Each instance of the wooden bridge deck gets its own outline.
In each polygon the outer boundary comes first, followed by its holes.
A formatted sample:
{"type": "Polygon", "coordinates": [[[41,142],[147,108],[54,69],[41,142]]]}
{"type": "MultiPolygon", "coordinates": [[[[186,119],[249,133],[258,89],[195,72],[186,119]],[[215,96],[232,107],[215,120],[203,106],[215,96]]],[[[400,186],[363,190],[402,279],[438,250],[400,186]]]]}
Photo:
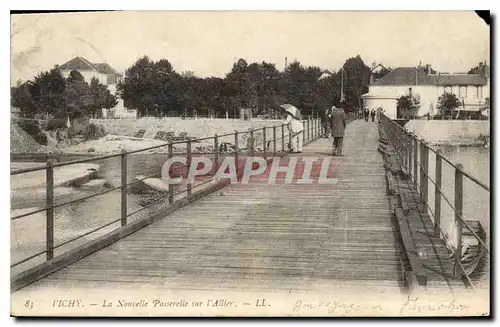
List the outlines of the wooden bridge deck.
{"type": "MultiPolygon", "coordinates": [[[[332,157],[331,168],[339,179],[338,183],[322,185],[272,185],[262,184],[230,185],[195,202],[111,245],[19,291],[76,287],[111,289],[145,285],[172,290],[183,289],[214,290],[312,290],[328,292],[355,287],[380,292],[402,292],[404,255],[389,207],[382,156],[377,152],[378,140],[377,123],[357,120],[347,126],[344,144],[344,157],[332,157]]],[[[320,139],[305,147],[303,155],[328,156],[331,150],[331,140],[320,139]]]]}

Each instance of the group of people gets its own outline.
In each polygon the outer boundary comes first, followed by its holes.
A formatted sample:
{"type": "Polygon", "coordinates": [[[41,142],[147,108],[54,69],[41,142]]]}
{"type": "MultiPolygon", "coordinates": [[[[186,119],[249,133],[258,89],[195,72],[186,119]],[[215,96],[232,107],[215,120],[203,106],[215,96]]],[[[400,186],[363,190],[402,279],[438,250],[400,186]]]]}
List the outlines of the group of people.
{"type": "Polygon", "coordinates": [[[373,123],[375,121],[375,117],[377,117],[377,120],[380,120],[380,116],[383,111],[381,108],[380,108],[376,110],[375,109],[369,110],[368,108],[362,109],[360,108],[358,112],[358,117],[359,119],[363,119],[368,122],[370,115],[373,123]]]}
{"type": "MultiPolygon", "coordinates": [[[[326,110],[322,113],[322,123],[325,134],[327,137],[330,133],[334,140],[333,141],[333,156],[343,156],[342,151],[343,140],[346,123],[346,115],[343,109],[334,107],[326,110]]],[[[286,116],[285,125],[287,125],[292,135],[291,142],[292,152],[297,153],[301,153],[303,144],[303,133],[304,127],[302,121],[302,117],[299,110],[291,104],[285,104],[280,106],[285,112],[286,116]]]]}

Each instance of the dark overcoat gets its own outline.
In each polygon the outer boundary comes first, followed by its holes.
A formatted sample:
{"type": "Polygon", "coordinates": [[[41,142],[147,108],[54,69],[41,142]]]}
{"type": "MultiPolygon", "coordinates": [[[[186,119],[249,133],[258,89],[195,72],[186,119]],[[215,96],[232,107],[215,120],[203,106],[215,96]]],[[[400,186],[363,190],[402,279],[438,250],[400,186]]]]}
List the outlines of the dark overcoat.
{"type": "Polygon", "coordinates": [[[344,137],[344,133],[346,124],[345,118],[346,118],[344,110],[339,108],[335,108],[337,109],[333,109],[331,116],[330,122],[331,126],[332,137],[344,137]]]}

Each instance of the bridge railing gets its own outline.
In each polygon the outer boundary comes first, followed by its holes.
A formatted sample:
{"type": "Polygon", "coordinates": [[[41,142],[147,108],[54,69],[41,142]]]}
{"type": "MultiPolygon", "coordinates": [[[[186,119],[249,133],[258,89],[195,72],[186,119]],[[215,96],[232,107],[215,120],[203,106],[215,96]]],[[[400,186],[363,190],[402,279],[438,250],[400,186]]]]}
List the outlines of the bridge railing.
{"type": "Polygon", "coordinates": [[[472,219],[477,218],[479,213],[489,216],[489,208],[490,188],[482,182],[464,170],[461,164],[453,162],[442,154],[442,150],[431,147],[428,142],[407,130],[382,114],[381,120],[393,146],[397,154],[400,165],[419,192],[421,204],[433,222],[435,235],[441,237],[452,250],[455,263],[454,273],[468,278],[461,261],[463,251],[468,244],[464,244],[463,229],[467,230],[475,240],[480,247],[490,256],[490,247],[474,229],[472,219]],[[469,205],[468,210],[464,210],[464,205],[469,205]]]}
{"type": "MultiPolygon", "coordinates": [[[[215,183],[213,176],[217,170],[223,157],[234,156],[237,170],[241,172],[241,161],[237,157],[254,155],[268,157],[283,155],[289,150],[288,145],[292,136],[286,125],[276,125],[253,129],[246,131],[208,137],[167,142],[163,144],[132,151],[124,151],[120,153],[63,162],[48,160],[46,164],[31,168],[11,170],[11,180],[17,176],[44,171],[45,181],[35,181],[45,190],[41,201],[46,205],[42,208],[11,216],[11,273],[14,268],[19,273],[48,261],[96,238],[128,225],[134,221],[150,215],[162,207],[168,207],[191,195],[210,183],[215,183]],[[140,205],[131,205],[128,193],[133,187],[149,178],[162,178],[161,166],[171,156],[185,156],[187,163],[171,167],[169,174],[183,174],[191,164],[193,156],[201,154],[210,157],[216,165],[209,174],[192,184],[168,185],[168,190],[140,205]],[[55,185],[58,168],[83,163],[97,163],[112,169],[107,169],[115,183],[98,192],[90,192],[84,196],[65,201],[55,201],[55,191],[59,185],[55,185]],[[111,217],[100,217],[107,212],[75,212],[72,207],[86,201],[105,201],[107,206],[118,205],[114,213],[111,209],[111,217]],[[143,161],[134,164],[134,154],[160,154],[159,162],[151,168],[146,176],[136,176],[135,168],[148,163],[143,161]],[[72,224],[84,227],[81,234],[73,235],[72,224]],[[22,238],[13,248],[12,241],[16,242],[16,238],[22,238]],[[64,207],[71,207],[63,213],[64,207]],[[65,214],[72,217],[61,218],[65,214]],[[79,214],[90,216],[76,216],[79,214]]],[[[305,144],[311,142],[322,134],[319,119],[305,119],[303,139],[305,144]]]]}

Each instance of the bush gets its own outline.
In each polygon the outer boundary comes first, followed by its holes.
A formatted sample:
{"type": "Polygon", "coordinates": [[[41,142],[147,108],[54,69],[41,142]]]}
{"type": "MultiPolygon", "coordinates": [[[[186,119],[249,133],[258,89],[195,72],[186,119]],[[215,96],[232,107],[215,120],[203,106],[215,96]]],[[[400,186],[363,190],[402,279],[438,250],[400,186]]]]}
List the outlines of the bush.
{"type": "Polygon", "coordinates": [[[106,133],[103,126],[97,125],[93,123],[90,123],[84,132],[85,139],[88,140],[95,140],[103,137],[107,134],[106,133]]]}

